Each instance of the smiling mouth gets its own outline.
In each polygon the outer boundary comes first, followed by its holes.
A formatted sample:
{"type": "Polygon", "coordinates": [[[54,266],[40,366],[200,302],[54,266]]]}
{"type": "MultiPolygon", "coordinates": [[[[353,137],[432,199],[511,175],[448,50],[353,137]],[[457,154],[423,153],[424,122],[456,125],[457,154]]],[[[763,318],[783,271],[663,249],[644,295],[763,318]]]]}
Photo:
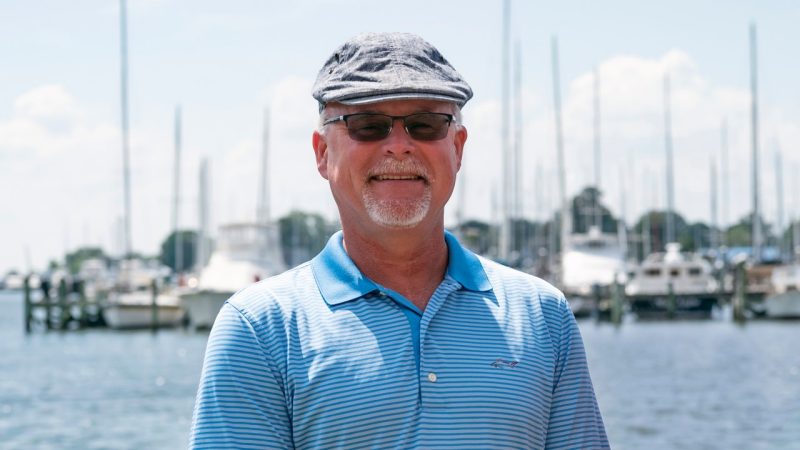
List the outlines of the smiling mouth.
{"type": "Polygon", "coordinates": [[[380,175],[374,175],[370,177],[371,180],[384,181],[426,181],[426,179],[419,175],[401,175],[385,174],[380,175]]]}

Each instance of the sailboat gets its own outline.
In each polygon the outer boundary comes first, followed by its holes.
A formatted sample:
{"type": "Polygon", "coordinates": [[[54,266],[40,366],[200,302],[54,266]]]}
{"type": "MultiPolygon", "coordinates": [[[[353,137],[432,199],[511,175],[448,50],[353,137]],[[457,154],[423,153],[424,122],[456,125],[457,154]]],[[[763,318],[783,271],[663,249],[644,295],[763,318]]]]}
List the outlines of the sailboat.
{"type": "MultiPolygon", "coordinates": [[[[105,322],[110,328],[123,329],[178,326],[183,320],[184,312],[180,305],[177,288],[165,282],[169,277],[170,271],[168,267],[155,263],[151,263],[128,257],[120,262],[115,285],[111,291],[102,312],[105,322]]],[[[180,144],[180,109],[176,109],[175,124],[175,185],[173,219],[173,231],[176,241],[176,245],[180,245],[178,229],[179,206],[180,144]]],[[[176,275],[180,269],[181,261],[180,252],[176,252],[176,275]]]]}
{"type": "MultiPolygon", "coordinates": [[[[268,164],[269,123],[268,114],[265,114],[264,134],[258,208],[256,222],[241,222],[222,225],[219,230],[216,247],[210,257],[208,264],[201,270],[194,289],[180,295],[180,303],[186,311],[189,326],[195,329],[210,328],[224,302],[235,293],[251,284],[282,272],[286,269],[281,249],[278,226],[269,219],[268,164]]],[[[202,206],[200,210],[208,210],[202,206]]]]}
{"type": "MultiPolygon", "coordinates": [[[[602,229],[603,209],[600,203],[600,140],[599,77],[595,70],[594,126],[595,158],[594,163],[595,187],[585,189],[575,200],[579,217],[572,218],[572,208],[568,209],[569,213],[564,215],[569,235],[563,230],[562,249],[559,286],[568,298],[573,314],[577,317],[589,316],[597,310],[601,299],[611,298],[611,287],[618,280],[622,280],[625,275],[625,251],[618,233],[607,233],[602,229]],[[587,198],[590,205],[583,204],[587,198]],[[583,214],[588,210],[590,214],[583,214]]],[[[563,140],[559,138],[559,154],[563,154],[563,140]]],[[[561,133],[560,126],[556,132],[561,133]]],[[[560,117],[560,109],[556,116],[560,117]]]]}

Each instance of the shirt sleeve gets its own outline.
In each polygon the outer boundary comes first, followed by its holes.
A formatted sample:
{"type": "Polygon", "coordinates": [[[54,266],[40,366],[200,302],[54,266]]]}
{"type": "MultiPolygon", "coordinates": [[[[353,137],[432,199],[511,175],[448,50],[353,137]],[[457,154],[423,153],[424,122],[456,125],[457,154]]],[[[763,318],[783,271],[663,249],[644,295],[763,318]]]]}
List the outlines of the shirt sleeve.
{"type": "Polygon", "coordinates": [[[558,343],[556,364],[554,374],[554,387],[546,443],[546,450],[562,449],[606,449],[610,448],[605,429],[595,395],[589,371],[582,339],[575,318],[563,297],[558,309],[561,317],[560,338],[558,343]]]}
{"type": "Polygon", "coordinates": [[[260,343],[256,332],[248,318],[230,304],[226,302],[216,319],[208,341],[201,379],[195,404],[190,443],[191,449],[252,448],[293,449],[290,417],[287,406],[284,387],[276,373],[271,359],[260,343]]]}

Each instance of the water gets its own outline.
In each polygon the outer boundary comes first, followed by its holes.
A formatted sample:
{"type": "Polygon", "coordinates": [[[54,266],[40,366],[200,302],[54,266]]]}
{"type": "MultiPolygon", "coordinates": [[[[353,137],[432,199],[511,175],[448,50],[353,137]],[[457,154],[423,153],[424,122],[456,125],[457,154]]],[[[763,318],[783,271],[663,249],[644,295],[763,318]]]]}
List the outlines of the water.
{"type": "Polygon", "coordinates": [[[193,402],[199,378],[207,335],[173,330],[153,334],[148,331],[136,332],[119,332],[101,329],[81,331],[38,333],[25,336],[23,325],[22,299],[20,294],[0,293],[0,449],[176,449],[188,447],[193,402]]]}
{"type": "MultiPolygon", "coordinates": [[[[753,322],[741,327],[728,322],[627,323],[619,328],[587,321],[580,323],[598,397],[613,448],[617,449],[800,449],[800,323],[753,322]]],[[[187,447],[193,403],[207,334],[170,330],[157,333],[101,330],[23,334],[21,294],[0,293],[0,449],[178,449],[187,447]]]]}
{"type": "Polygon", "coordinates": [[[618,449],[800,449],[800,323],[759,321],[740,326],[724,321],[626,323],[617,329],[607,324],[581,323],[581,329],[589,354],[589,362],[598,399],[612,446],[618,449]]]}

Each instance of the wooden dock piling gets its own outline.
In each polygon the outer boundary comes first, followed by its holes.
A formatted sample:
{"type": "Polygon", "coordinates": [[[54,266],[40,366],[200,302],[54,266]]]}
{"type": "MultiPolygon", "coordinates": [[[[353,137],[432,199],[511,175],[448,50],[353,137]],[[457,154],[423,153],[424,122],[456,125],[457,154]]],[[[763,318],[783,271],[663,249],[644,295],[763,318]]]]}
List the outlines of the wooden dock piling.
{"type": "Polygon", "coordinates": [[[158,290],[157,282],[155,279],[151,281],[151,330],[154,332],[158,330],[158,308],[157,304],[158,290]]]}
{"type": "Polygon", "coordinates": [[[734,320],[738,322],[744,322],[746,319],[746,312],[748,308],[747,279],[745,266],[745,262],[740,262],[735,266],[734,287],[732,299],[733,315],[734,320]]]}

